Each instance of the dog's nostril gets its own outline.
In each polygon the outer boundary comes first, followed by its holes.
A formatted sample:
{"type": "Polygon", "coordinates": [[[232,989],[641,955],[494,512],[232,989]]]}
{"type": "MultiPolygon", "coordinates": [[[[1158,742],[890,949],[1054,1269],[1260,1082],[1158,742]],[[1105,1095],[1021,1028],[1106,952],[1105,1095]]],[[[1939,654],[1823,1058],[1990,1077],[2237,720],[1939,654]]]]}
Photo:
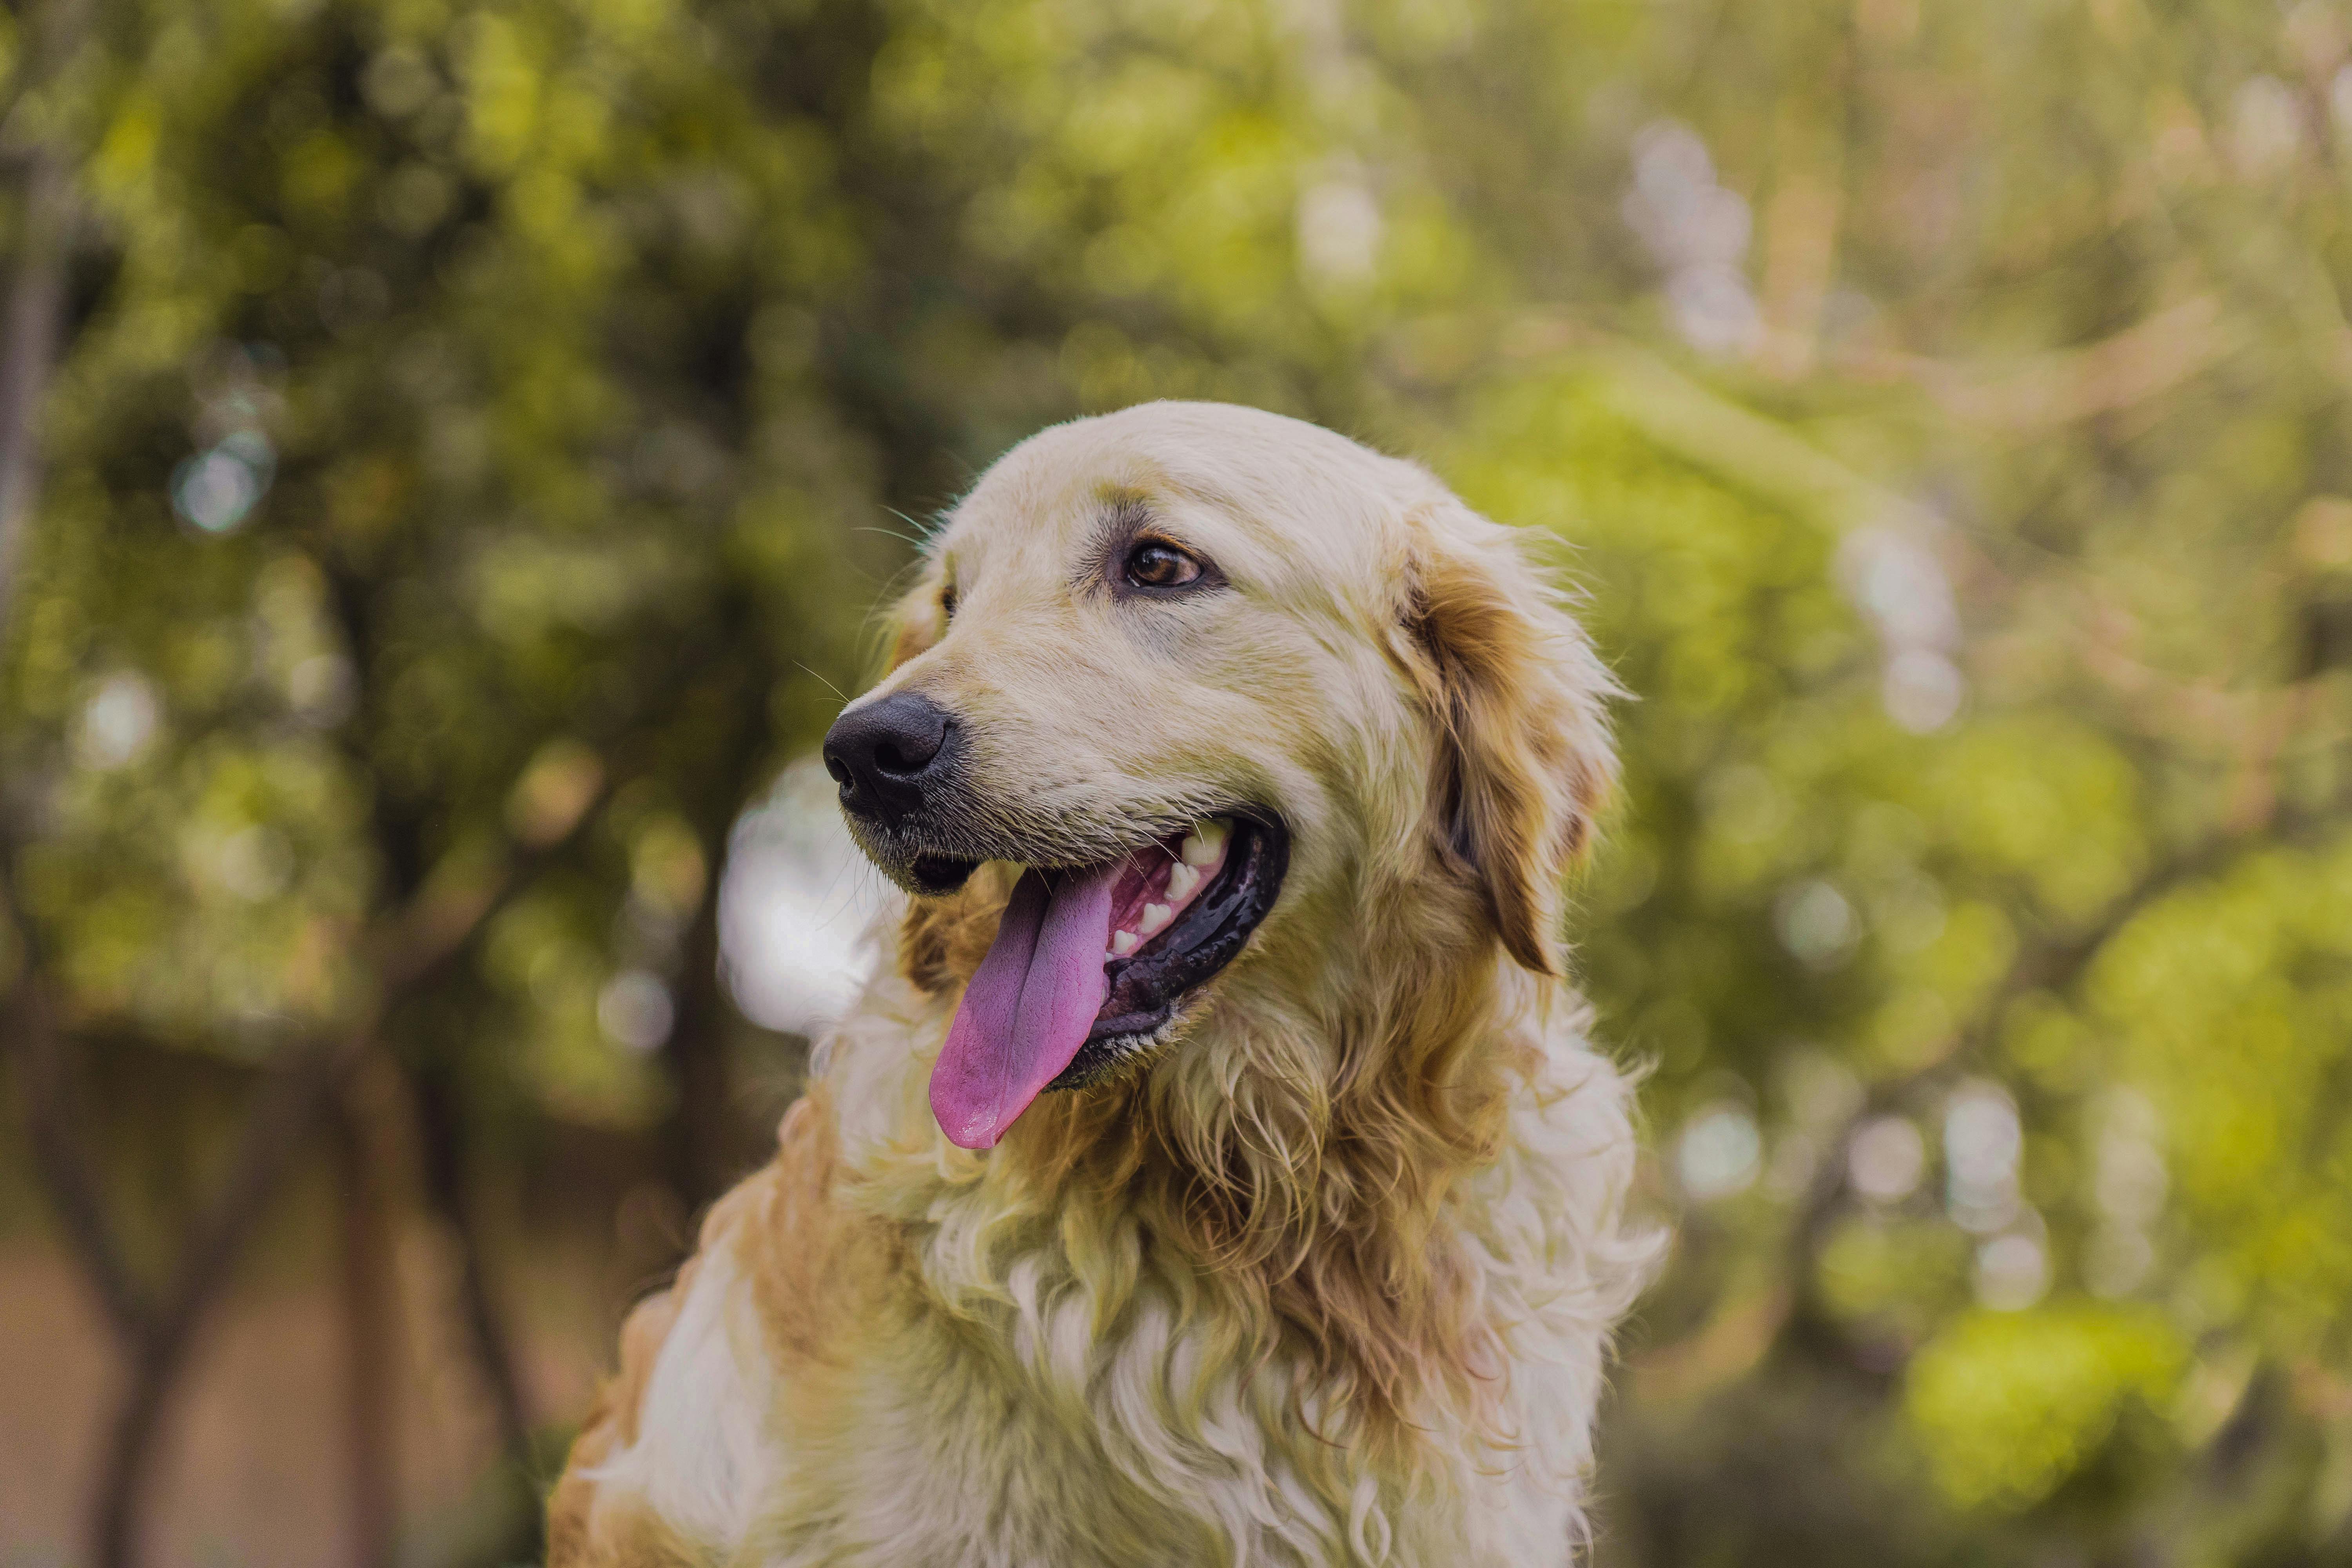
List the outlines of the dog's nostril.
{"type": "Polygon", "coordinates": [[[866,742],[866,763],[875,771],[892,777],[909,778],[920,773],[937,758],[945,742],[949,721],[936,707],[919,699],[895,698],[876,711],[877,723],[866,742]]]}
{"type": "Polygon", "coordinates": [[[847,764],[837,756],[828,752],[824,760],[826,772],[837,784],[847,786],[852,784],[852,773],[847,764]]]}

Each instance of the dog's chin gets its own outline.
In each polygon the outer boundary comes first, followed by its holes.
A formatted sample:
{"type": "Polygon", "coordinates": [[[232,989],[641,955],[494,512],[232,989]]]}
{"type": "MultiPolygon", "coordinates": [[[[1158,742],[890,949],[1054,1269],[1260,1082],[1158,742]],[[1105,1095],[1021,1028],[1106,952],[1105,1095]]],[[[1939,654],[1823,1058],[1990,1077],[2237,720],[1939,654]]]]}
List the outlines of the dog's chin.
{"type": "Polygon", "coordinates": [[[933,847],[934,835],[918,830],[887,829],[846,811],[843,813],[854,843],[872,866],[901,890],[918,897],[942,897],[960,891],[985,857],[945,854],[933,847]]]}
{"type": "MultiPolygon", "coordinates": [[[[1108,995],[1084,1043],[1065,1068],[1045,1087],[1048,1091],[1101,1085],[1139,1069],[1180,1035],[1187,1020],[1203,1009],[1212,983],[1243,952],[1276,901],[1288,867],[1289,834],[1278,815],[1262,808],[1241,807],[1222,814],[1232,820],[1232,839],[1218,870],[1171,924],[1130,953],[1105,960],[1108,995]]],[[[890,880],[917,897],[942,897],[960,891],[983,861],[874,832],[856,832],[862,848],[890,880]]],[[[1022,856],[1019,846],[1006,845],[986,858],[1059,869],[1077,869],[1065,862],[1045,862],[1022,856]]],[[[1147,834],[1097,859],[1099,865],[1160,844],[1165,835],[1147,834]]]]}

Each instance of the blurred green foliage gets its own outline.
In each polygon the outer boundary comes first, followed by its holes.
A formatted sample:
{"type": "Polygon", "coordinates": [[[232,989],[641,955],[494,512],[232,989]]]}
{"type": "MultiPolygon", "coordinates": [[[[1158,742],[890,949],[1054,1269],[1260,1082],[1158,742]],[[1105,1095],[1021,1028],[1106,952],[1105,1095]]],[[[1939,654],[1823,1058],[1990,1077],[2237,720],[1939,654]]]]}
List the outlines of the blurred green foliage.
{"type": "Polygon", "coordinates": [[[1429,459],[1478,507],[1557,536],[1595,633],[1627,686],[1624,798],[1578,901],[1581,967],[1610,1037],[1648,1062],[1654,1199],[1682,1211],[1681,1249],[1631,1339],[1603,1479],[1605,1564],[2305,1563],[2352,1559],[2352,440],[2351,17],[2331,3],[1935,6],[1919,0],[213,0],[51,2],[5,18],[9,144],[68,158],[75,178],[65,351],[46,408],[46,476],[0,644],[0,795],[16,845],[7,972],[52,989],[70,1039],[266,1064],[385,1007],[382,1042],[484,1178],[559,1124],[647,1129],[694,1203],[758,1143],[739,1122],[745,1073],[783,1049],[738,1016],[720,980],[715,908],[732,824],[859,679],[866,620],[926,515],[1039,424],[1157,395],[1230,398],[1302,415],[1429,459]],[[386,942],[449,921],[457,959],[422,981],[394,973],[386,942]]]}

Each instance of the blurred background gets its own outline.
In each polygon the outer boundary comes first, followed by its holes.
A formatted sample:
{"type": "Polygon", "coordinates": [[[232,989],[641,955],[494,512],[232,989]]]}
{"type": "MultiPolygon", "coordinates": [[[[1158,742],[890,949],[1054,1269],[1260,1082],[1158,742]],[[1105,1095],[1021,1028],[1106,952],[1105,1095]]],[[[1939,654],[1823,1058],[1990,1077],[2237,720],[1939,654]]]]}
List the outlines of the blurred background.
{"type": "Polygon", "coordinates": [[[1550,533],[1623,682],[1627,785],[1576,902],[1580,968],[1611,1042],[1649,1068],[1644,1202],[1680,1224],[1673,1267],[1629,1331],[1601,1473],[1601,1568],[2178,1568],[2352,1563],[2352,8],[2299,0],[13,0],[0,22],[0,1565],[496,1564],[536,1557],[536,1500],[632,1300],[677,1262],[700,1207],[761,1156],[817,1030],[872,960],[858,934],[879,895],[803,759],[871,665],[871,616],[931,516],[1041,424],[1161,395],[1234,399],[1425,458],[1483,510],[1550,533]]]}

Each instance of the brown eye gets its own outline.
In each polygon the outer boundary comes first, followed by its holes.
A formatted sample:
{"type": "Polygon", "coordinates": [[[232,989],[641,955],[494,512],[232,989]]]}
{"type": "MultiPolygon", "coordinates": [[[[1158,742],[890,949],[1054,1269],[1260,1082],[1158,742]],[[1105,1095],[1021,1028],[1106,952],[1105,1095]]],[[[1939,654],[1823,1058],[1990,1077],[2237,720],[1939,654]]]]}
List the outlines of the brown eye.
{"type": "Polygon", "coordinates": [[[1201,579],[1202,568],[1197,560],[1175,547],[1153,540],[1136,543],[1127,557],[1124,570],[1127,582],[1133,587],[1166,589],[1185,586],[1201,579]]]}
{"type": "Polygon", "coordinates": [[[956,592],[952,584],[942,588],[939,601],[942,622],[951,620],[956,609],[958,601],[956,592]]]}

